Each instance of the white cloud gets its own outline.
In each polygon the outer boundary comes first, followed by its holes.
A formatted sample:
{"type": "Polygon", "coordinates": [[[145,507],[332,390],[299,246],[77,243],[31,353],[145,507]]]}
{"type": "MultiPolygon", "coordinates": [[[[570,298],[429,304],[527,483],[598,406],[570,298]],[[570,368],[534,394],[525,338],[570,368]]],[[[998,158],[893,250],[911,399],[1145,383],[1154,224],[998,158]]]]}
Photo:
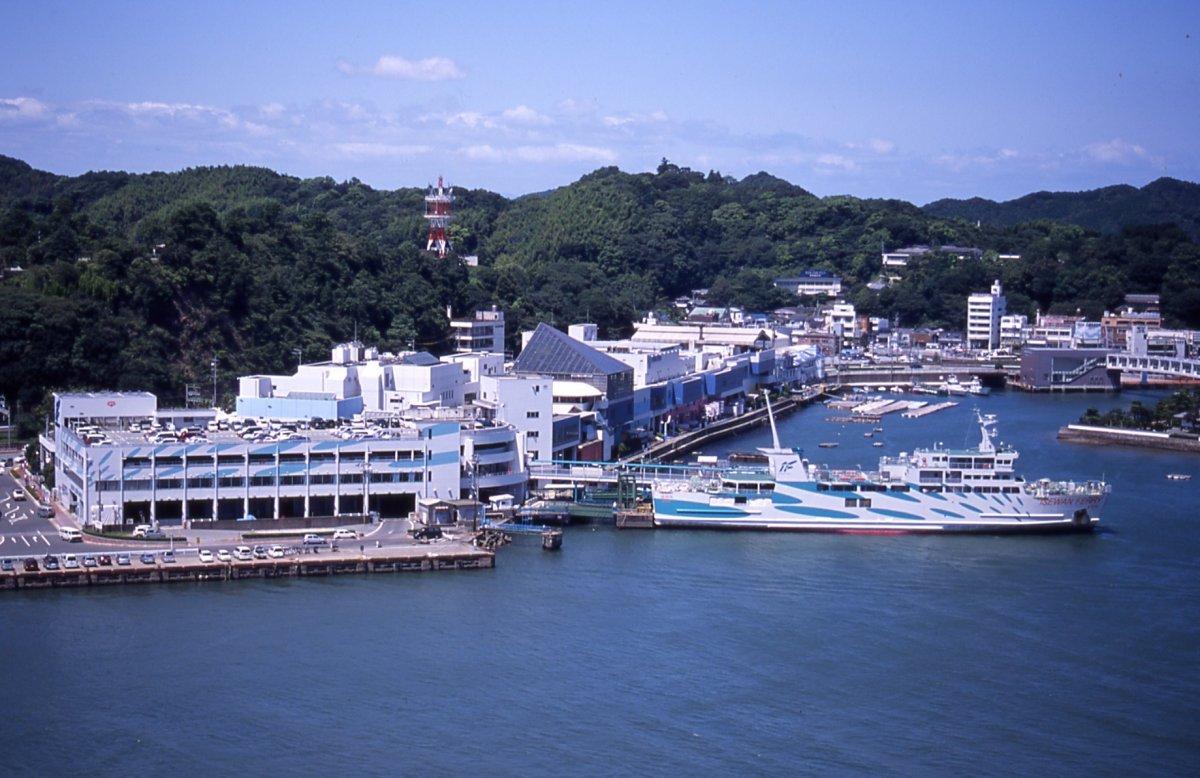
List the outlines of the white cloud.
{"type": "Polygon", "coordinates": [[[282,104],[276,102],[272,102],[259,107],[258,111],[262,115],[269,118],[277,118],[283,115],[285,108],[282,104]]]}
{"type": "Polygon", "coordinates": [[[355,159],[375,158],[409,157],[428,153],[433,150],[431,146],[415,144],[397,144],[378,142],[345,142],[334,144],[333,148],[341,155],[355,159]]]}
{"type": "Polygon", "coordinates": [[[895,145],[892,141],[884,139],[875,138],[868,141],[868,147],[873,151],[879,154],[886,154],[890,153],[895,149],[895,145]]]}
{"type": "Polygon", "coordinates": [[[595,113],[599,108],[594,100],[582,100],[574,98],[566,98],[556,103],[555,108],[558,113],[570,116],[581,116],[595,113]]]}
{"type": "Polygon", "coordinates": [[[343,73],[349,75],[370,75],[401,80],[424,81],[441,81],[465,78],[466,74],[452,59],[438,56],[415,60],[393,55],[383,55],[371,66],[356,66],[341,60],[336,67],[343,73]]]}
{"type": "Polygon", "coordinates": [[[625,127],[633,125],[661,123],[669,120],[666,113],[660,109],[647,114],[632,113],[605,115],[601,121],[605,126],[616,128],[625,127]]]}
{"type": "Polygon", "coordinates": [[[855,170],[858,166],[854,160],[840,154],[826,153],[817,156],[815,162],[818,167],[829,168],[834,168],[847,171],[855,170]]]}
{"type": "Polygon", "coordinates": [[[49,107],[39,100],[29,97],[17,97],[15,98],[0,98],[0,120],[32,120],[41,119],[49,113],[49,107]]]}
{"type": "Polygon", "coordinates": [[[1113,162],[1127,164],[1141,160],[1150,159],[1150,155],[1144,147],[1119,139],[1115,139],[1108,141],[1091,143],[1084,148],[1085,153],[1094,160],[1101,162],[1113,162]]]}
{"type": "Polygon", "coordinates": [[[523,104],[515,107],[502,111],[501,116],[505,119],[516,124],[533,125],[544,125],[552,123],[551,118],[523,104]]]}
{"type": "Polygon", "coordinates": [[[484,161],[518,161],[538,163],[551,162],[601,162],[610,163],[616,161],[618,154],[611,149],[574,143],[558,143],[546,145],[527,145],[505,148],[497,148],[489,144],[480,144],[463,147],[461,151],[467,158],[484,161]]]}

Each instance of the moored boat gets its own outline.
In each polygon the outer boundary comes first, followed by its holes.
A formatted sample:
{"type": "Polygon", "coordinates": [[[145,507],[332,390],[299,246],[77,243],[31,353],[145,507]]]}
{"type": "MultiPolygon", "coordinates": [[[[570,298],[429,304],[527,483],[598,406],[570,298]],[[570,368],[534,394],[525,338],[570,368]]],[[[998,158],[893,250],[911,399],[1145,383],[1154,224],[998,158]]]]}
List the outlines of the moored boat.
{"type": "Polygon", "coordinates": [[[680,476],[656,481],[652,487],[655,526],[883,534],[918,533],[967,533],[988,534],[1078,532],[1091,530],[1097,525],[1111,486],[1102,481],[1026,480],[1015,472],[1018,451],[995,443],[995,416],[977,414],[981,437],[978,447],[962,449],[929,448],[880,459],[878,471],[836,470],[810,462],[793,449],[781,447],[771,412],[773,447],[760,449],[769,462],[766,468],[729,467],[707,471],[705,479],[680,476]]]}

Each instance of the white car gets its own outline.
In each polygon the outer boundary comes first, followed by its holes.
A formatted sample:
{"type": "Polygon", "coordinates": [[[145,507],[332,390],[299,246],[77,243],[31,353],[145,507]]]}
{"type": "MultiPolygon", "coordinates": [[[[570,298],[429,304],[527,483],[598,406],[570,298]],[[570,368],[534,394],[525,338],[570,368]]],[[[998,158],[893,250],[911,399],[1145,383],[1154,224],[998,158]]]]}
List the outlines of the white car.
{"type": "Polygon", "coordinates": [[[340,539],[357,539],[359,535],[355,531],[347,529],[338,529],[333,533],[333,537],[335,540],[340,539]]]}
{"type": "Polygon", "coordinates": [[[14,489],[11,495],[13,501],[24,501],[26,498],[25,492],[20,489],[14,489]]]}
{"type": "Polygon", "coordinates": [[[201,549],[198,556],[200,563],[209,564],[215,561],[213,553],[207,549],[201,549]]]}
{"type": "Polygon", "coordinates": [[[268,553],[271,558],[283,558],[285,554],[282,546],[278,545],[272,545],[269,550],[268,553]]]}
{"type": "Polygon", "coordinates": [[[237,547],[236,548],[233,555],[237,560],[244,561],[248,561],[253,559],[253,553],[250,547],[242,545],[237,547]]]}
{"type": "Polygon", "coordinates": [[[232,559],[231,553],[226,549],[221,549],[217,551],[217,557],[219,561],[224,562],[230,562],[232,559]]]}

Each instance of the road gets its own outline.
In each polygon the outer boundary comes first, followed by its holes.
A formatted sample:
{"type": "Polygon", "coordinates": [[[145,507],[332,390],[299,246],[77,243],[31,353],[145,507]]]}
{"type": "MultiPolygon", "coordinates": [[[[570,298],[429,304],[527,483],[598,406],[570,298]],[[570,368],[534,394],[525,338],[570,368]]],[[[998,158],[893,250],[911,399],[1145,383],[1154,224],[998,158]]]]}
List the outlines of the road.
{"type": "Polygon", "coordinates": [[[12,500],[13,491],[21,490],[20,483],[5,470],[0,475],[0,556],[13,556],[62,551],[79,544],[69,544],[58,537],[57,527],[48,519],[38,517],[36,511],[39,504],[28,494],[25,500],[12,500]]]}
{"type": "MultiPolygon", "coordinates": [[[[195,555],[202,547],[214,551],[225,549],[231,551],[238,545],[265,545],[300,546],[300,536],[269,538],[243,539],[239,531],[163,528],[174,537],[173,541],[155,542],[95,538],[85,535],[83,542],[70,543],[61,539],[52,520],[37,516],[37,502],[27,495],[25,500],[12,500],[12,493],[20,488],[19,482],[6,472],[0,474],[0,557],[22,558],[50,554],[114,554],[125,552],[135,555],[174,548],[179,555],[195,555]]],[[[382,521],[378,524],[346,527],[360,533],[360,539],[338,541],[343,550],[354,550],[358,545],[374,547],[377,543],[382,547],[415,544],[409,533],[413,523],[408,519],[382,521]]]]}

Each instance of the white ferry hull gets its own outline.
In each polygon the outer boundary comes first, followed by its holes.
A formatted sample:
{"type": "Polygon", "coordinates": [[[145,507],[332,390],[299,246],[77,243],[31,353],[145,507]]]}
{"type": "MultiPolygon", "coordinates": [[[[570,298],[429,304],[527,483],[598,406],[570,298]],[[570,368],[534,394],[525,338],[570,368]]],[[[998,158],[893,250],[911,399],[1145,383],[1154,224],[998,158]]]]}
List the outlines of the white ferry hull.
{"type": "Polygon", "coordinates": [[[870,507],[848,507],[844,498],[835,499],[822,492],[780,484],[773,495],[737,503],[736,498],[700,492],[674,492],[654,495],[654,518],[656,527],[870,534],[1035,534],[1087,532],[1098,526],[1104,495],[1040,498],[1030,495],[930,494],[913,491],[900,493],[873,492],[861,495],[871,499],[870,507]]]}

